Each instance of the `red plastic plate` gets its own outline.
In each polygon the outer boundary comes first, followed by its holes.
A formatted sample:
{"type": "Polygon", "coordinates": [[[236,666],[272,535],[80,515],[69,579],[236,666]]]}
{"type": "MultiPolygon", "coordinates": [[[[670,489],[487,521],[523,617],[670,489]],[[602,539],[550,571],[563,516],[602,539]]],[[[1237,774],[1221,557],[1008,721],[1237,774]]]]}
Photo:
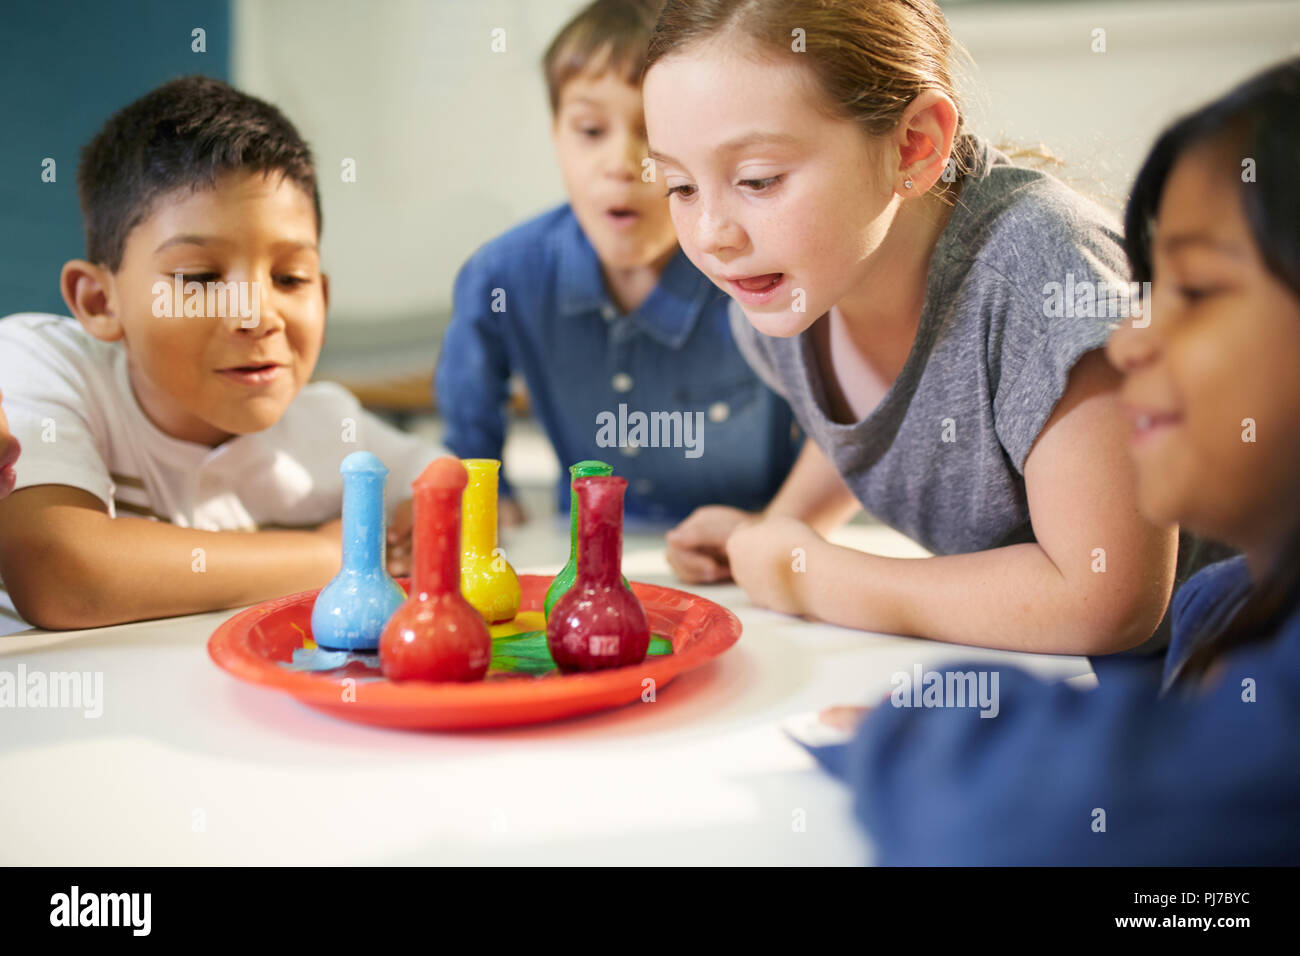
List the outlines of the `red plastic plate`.
{"type": "MultiPolygon", "coordinates": [[[[218,665],[239,679],[288,693],[318,710],[355,722],[410,729],[468,729],[536,723],[593,712],[640,700],[647,686],[658,692],[679,674],[702,665],[737,642],[742,626],[732,611],[702,597],[666,587],[633,582],[633,590],[646,611],[652,633],[671,639],[673,654],[647,658],[642,664],[593,673],[510,678],[463,684],[357,679],[348,687],[345,673],[290,670],[281,665],[292,660],[294,650],[309,645],[311,608],[318,591],[309,591],[262,603],[234,616],[214,630],[208,644],[209,654],[218,665]]],[[[522,611],[540,612],[550,576],[521,575],[522,611]]]]}

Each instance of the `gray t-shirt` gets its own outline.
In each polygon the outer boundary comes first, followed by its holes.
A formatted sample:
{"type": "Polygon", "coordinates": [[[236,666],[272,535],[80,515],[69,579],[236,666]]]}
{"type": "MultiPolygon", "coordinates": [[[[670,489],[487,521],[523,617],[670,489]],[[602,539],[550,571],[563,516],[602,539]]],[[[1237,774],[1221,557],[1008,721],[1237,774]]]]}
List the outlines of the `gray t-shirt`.
{"type": "Polygon", "coordinates": [[[802,429],[826,452],[868,513],[939,554],[968,553],[1033,540],[1022,468],[1030,450],[1065,389],[1070,370],[1085,353],[1102,347],[1119,316],[1101,315],[1124,303],[1106,296],[1129,283],[1118,224],[1100,208],[1043,172],[1016,166],[982,140],[975,140],[973,169],[964,179],[953,211],[933,253],[919,329],[904,368],[874,410],[863,421],[840,425],[831,418],[810,331],[786,339],[759,334],[733,302],[731,329],[742,353],[761,378],[788,400],[802,429]],[[1087,306],[1089,282],[1095,305],[1087,306]]]}

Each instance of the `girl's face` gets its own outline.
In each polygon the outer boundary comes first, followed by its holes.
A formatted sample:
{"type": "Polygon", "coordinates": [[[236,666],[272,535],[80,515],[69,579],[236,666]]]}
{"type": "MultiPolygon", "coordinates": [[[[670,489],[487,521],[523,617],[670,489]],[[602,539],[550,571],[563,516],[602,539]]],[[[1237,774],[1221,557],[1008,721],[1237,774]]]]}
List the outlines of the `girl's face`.
{"type": "Polygon", "coordinates": [[[1162,523],[1180,522],[1198,532],[1252,552],[1276,548],[1278,533],[1293,525],[1298,509],[1300,409],[1300,303],[1289,289],[1264,267],[1240,205],[1241,175],[1241,156],[1224,146],[1208,144],[1185,151],[1168,178],[1159,207],[1153,245],[1153,278],[1149,328],[1120,327],[1109,344],[1110,359],[1126,376],[1121,396],[1134,427],[1132,445],[1139,476],[1139,505],[1147,518],[1162,523]]]}
{"type": "Polygon", "coordinates": [[[680,244],[693,263],[741,306],[754,327],[767,335],[787,337],[803,331],[862,282],[869,256],[881,245],[895,206],[886,150],[875,145],[854,121],[830,117],[811,72],[796,63],[781,63],[730,37],[702,42],[655,63],[643,85],[647,131],[659,181],[670,195],[670,208],[680,244]]]}

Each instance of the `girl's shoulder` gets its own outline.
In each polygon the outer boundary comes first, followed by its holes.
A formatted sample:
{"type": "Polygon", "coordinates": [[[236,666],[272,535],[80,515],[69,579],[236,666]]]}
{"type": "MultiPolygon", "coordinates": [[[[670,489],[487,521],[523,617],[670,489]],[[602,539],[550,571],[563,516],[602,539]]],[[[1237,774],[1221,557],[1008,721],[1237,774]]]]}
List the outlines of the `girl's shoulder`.
{"type": "Polygon", "coordinates": [[[1018,472],[1067,386],[1071,370],[1083,355],[1104,347],[1114,323],[1138,309],[1117,222],[1098,206],[1045,172],[1012,164],[988,143],[977,139],[969,173],[963,178],[951,216],[931,258],[926,309],[935,313],[922,323],[936,332],[936,349],[945,349],[951,363],[982,362],[988,391],[981,399],[991,408],[998,438],[1018,472]]]}
{"type": "Polygon", "coordinates": [[[1016,164],[984,140],[975,138],[973,166],[964,177],[939,249],[953,267],[981,265],[1010,281],[1037,290],[1050,281],[1065,282],[1065,275],[1073,270],[1082,279],[1097,273],[1127,279],[1127,267],[1118,215],[1044,171],[1016,164]]]}

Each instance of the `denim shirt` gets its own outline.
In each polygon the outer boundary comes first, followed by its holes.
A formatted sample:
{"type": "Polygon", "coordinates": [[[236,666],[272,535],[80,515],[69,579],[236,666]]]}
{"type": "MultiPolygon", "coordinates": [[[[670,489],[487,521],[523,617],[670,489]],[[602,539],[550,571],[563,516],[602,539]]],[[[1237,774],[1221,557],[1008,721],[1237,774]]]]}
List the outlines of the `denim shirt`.
{"type": "MultiPolygon", "coordinates": [[[[447,425],[443,443],[459,457],[500,458],[505,439],[508,378],[520,373],[527,385],[534,415],[540,420],[564,469],[555,489],[558,511],[569,510],[568,465],[587,458],[608,461],[629,483],[625,498],[626,516],[655,523],[679,520],[697,506],[720,503],[756,510],[769,502],[787,474],[803,440],[787,404],[756,377],[731,339],[726,298],[678,249],[649,296],[630,314],[621,314],[606,290],[598,257],[567,203],[524,223],[481,247],[460,270],[454,286],[453,314],[442,343],[435,380],[436,400],[447,425]],[[646,430],[642,447],[620,438],[636,439],[637,411],[659,427],[646,430]]],[[[508,475],[502,474],[501,495],[513,495],[508,475]]]]}

